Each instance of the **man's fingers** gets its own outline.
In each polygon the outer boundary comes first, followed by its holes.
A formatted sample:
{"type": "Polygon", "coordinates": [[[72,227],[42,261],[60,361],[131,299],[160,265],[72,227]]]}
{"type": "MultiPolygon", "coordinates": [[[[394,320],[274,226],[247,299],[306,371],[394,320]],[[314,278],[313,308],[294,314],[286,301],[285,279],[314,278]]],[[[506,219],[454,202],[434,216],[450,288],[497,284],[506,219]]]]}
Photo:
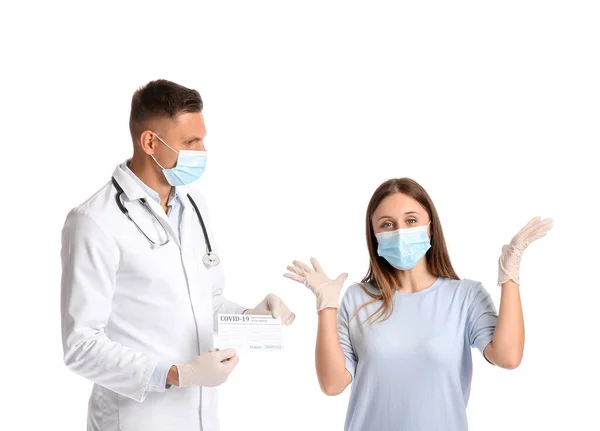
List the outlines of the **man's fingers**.
{"type": "Polygon", "coordinates": [[[282,304],[282,303],[281,299],[277,298],[279,299],[272,301],[270,309],[272,317],[277,319],[282,317],[285,313],[285,308],[282,304]]]}
{"type": "Polygon", "coordinates": [[[227,348],[227,349],[220,350],[216,352],[215,353],[221,362],[225,361],[234,357],[238,355],[235,349],[231,348],[227,348]]]}
{"type": "Polygon", "coordinates": [[[291,325],[294,321],[296,317],[295,313],[294,313],[290,311],[284,323],[286,325],[291,325]]]}
{"type": "Polygon", "coordinates": [[[227,372],[231,372],[239,362],[239,357],[236,353],[236,355],[232,357],[228,360],[222,362],[222,366],[227,372]]]}

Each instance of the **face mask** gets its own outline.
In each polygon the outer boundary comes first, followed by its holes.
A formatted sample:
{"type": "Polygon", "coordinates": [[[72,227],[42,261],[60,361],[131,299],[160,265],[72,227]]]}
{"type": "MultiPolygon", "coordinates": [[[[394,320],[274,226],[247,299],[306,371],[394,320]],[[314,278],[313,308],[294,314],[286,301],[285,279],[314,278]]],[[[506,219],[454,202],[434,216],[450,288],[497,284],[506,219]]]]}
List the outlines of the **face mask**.
{"type": "Polygon", "coordinates": [[[378,241],[378,255],[384,258],[395,268],[401,270],[406,270],[415,266],[425,255],[431,246],[428,231],[428,226],[421,226],[413,228],[401,229],[389,232],[380,232],[375,235],[378,241]]]}
{"type": "Polygon", "coordinates": [[[161,166],[152,154],[152,157],[159,167],[161,167],[166,178],[169,184],[173,186],[180,186],[189,184],[199,179],[205,169],[207,155],[206,151],[186,150],[175,150],[163,141],[158,135],[154,134],[154,136],[170,149],[178,154],[177,163],[173,168],[167,169],[161,166]]]}

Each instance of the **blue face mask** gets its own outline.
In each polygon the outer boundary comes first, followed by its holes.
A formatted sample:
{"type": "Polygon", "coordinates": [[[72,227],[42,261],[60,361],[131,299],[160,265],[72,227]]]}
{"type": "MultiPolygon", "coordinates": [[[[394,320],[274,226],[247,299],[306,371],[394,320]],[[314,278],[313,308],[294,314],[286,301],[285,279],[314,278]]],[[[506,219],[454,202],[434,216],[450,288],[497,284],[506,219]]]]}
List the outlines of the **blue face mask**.
{"type": "Polygon", "coordinates": [[[207,156],[206,151],[186,150],[177,151],[164,142],[158,135],[154,134],[154,136],[170,149],[178,154],[177,163],[173,168],[167,169],[160,165],[153,155],[151,156],[157,164],[157,165],[161,167],[166,178],[169,184],[173,186],[181,186],[189,184],[199,179],[205,169],[207,156]]]}
{"type": "Polygon", "coordinates": [[[377,233],[376,236],[378,243],[378,255],[384,258],[395,268],[401,270],[406,270],[415,266],[425,255],[431,246],[428,231],[428,225],[413,228],[399,229],[394,231],[377,233]]]}

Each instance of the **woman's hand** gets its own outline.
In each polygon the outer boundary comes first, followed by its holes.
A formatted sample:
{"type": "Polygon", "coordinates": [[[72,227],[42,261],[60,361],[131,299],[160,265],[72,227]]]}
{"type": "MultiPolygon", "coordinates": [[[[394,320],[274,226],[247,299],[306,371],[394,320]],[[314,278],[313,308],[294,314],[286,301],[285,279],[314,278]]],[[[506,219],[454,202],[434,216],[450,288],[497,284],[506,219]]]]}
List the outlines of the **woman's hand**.
{"type": "Polygon", "coordinates": [[[534,218],[523,228],[517,233],[509,244],[503,246],[501,255],[499,259],[499,266],[498,285],[501,285],[512,279],[514,282],[519,283],[519,269],[521,257],[526,248],[534,241],[546,235],[547,231],[553,227],[553,220],[549,218],[542,220],[539,216],[534,218]]]}
{"type": "Polygon", "coordinates": [[[327,276],[316,259],[311,257],[312,268],[302,262],[295,260],[292,265],[287,267],[289,272],[283,276],[304,284],[317,296],[317,312],[327,308],[339,308],[339,297],[341,289],[348,275],[347,273],[340,274],[336,279],[332,280],[327,276]]]}
{"type": "Polygon", "coordinates": [[[311,290],[317,298],[318,322],[317,339],[315,353],[315,364],[320,387],[326,395],[336,395],[342,392],[352,381],[352,377],[345,364],[346,359],[340,343],[337,324],[340,291],[348,275],[344,273],[332,280],[327,276],[315,258],[311,258],[312,268],[298,260],[286,268],[290,271],[283,276],[302,283],[311,290]]]}

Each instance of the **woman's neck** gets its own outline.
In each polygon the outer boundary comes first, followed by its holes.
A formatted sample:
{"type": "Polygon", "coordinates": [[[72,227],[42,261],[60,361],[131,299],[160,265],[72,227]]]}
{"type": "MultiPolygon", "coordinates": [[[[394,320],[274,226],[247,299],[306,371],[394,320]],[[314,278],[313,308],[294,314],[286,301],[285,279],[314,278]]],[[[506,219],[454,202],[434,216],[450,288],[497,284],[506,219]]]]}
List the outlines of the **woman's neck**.
{"type": "Polygon", "coordinates": [[[398,282],[397,290],[401,292],[410,293],[414,293],[429,287],[434,283],[437,277],[430,272],[425,258],[423,258],[416,266],[408,270],[396,270],[396,278],[398,282]]]}

